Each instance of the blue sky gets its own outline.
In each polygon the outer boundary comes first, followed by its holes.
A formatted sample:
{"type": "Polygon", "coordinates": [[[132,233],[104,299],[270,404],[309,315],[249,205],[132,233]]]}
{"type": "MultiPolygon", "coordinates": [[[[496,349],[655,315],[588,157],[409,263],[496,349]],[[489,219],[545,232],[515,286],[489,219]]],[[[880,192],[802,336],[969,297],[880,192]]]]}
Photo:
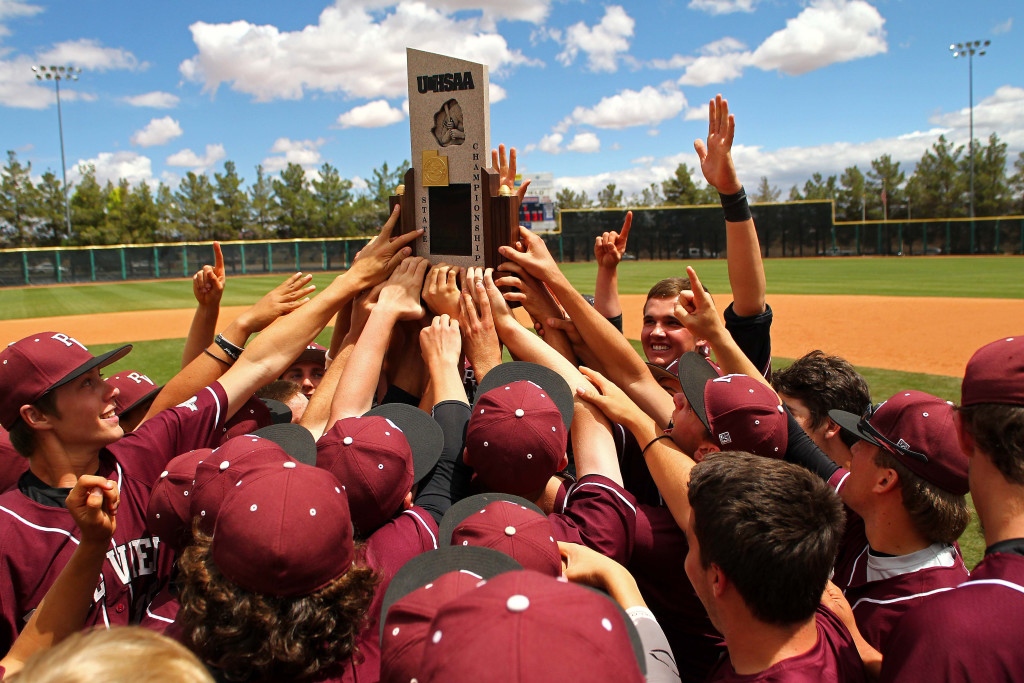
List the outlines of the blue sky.
{"type": "Polygon", "coordinates": [[[1009,144],[1011,162],[1024,147],[1024,2],[1005,0],[967,3],[944,0],[653,0],[612,4],[566,0],[399,2],[388,0],[291,1],[63,2],[0,0],[0,144],[33,164],[33,175],[61,168],[53,85],[34,80],[32,64],[71,64],[83,68],[82,80],[61,86],[69,180],[79,163],[93,163],[100,177],[175,183],[187,171],[214,173],[231,159],[248,184],[258,163],[273,173],[292,160],[312,171],[327,161],[358,183],[385,160],[393,164],[409,157],[404,48],[413,47],[486,63],[491,67],[491,140],[517,146],[527,172],[552,171],[558,184],[595,193],[610,181],[630,194],[669,176],[680,161],[695,167],[692,140],[706,134],[707,100],[721,91],[737,117],[736,161],[742,180],[752,188],[762,175],[785,192],[817,170],[830,175],[888,152],[910,167],[941,133],[961,144],[968,140],[968,63],[950,56],[949,43],[991,39],[988,55],[974,58],[975,137],[984,140],[993,131],[1009,144]]]}

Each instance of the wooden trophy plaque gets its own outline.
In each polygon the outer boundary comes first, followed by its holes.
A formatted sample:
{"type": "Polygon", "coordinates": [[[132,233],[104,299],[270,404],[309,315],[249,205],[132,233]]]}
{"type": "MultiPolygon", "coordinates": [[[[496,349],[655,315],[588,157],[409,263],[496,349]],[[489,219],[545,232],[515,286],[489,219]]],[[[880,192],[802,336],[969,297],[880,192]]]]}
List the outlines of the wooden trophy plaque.
{"type": "Polygon", "coordinates": [[[467,267],[497,267],[504,259],[497,253],[500,246],[513,244],[518,238],[519,198],[507,188],[501,188],[498,169],[486,168],[490,158],[488,70],[486,65],[407,48],[412,169],[405,174],[404,183],[390,201],[391,206],[401,203],[400,223],[395,235],[423,228],[425,233],[413,245],[415,254],[432,262],[467,267]]]}

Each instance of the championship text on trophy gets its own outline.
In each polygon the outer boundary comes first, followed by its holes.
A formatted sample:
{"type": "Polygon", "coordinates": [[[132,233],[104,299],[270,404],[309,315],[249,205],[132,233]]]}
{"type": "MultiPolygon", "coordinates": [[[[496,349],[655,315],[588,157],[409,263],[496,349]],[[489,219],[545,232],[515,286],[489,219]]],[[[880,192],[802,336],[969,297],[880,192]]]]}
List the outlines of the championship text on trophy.
{"type": "Polygon", "coordinates": [[[498,246],[514,244],[518,236],[518,197],[507,188],[501,188],[498,170],[487,168],[490,157],[488,67],[484,65],[407,48],[412,166],[390,204],[401,203],[400,229],[396,228],[396,234],[423,228],[425,232],[413,246],[415,254],[436,263],[444,262],[451,265],[495,267],[504,260],[498,253],[498,246]]]}

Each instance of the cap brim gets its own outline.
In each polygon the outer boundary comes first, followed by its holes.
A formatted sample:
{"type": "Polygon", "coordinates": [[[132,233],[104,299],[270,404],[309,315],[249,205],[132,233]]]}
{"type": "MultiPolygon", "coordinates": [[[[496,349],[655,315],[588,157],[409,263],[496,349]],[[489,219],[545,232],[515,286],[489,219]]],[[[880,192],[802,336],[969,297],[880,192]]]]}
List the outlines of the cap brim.
{"type": "Polygon", "coordinates": [[[326,349],[309,349],[307,348],[302,351],[293,363],[307,362],[325,364],[326,362],[326,349]]]}
{"type": "Polygon", "coordinates": [[[129,353],[132,349],[132,345],[128,344],[100,355],[94,357],[66,375],[60,380],[47,389],[48,392],[70,382],[87,372],[95,368],[102,368],[121,359],[129,353]]]}
{"type": "Polygon", "coordinates": [[[138,399],[123,410],[117,413],[119,417],[128,413],[145,403],[145,402],[150,401],[162,390],[163,386],[157,386],[138,399]]]}
{"type": "Polygon", "coordinates": [[[316,443],[308,429],[299,425],[288,423],[274,424],[255,430],[252,434],[272,441],[281,447],[290,457],[303,464],[315,466],[316,462],[316,443]]]}
{"type": "Polygon", "coordinates": [[[499,365],[488,372],[480,382],[476,394],[477,400],[489,390],[519,381],[529,381],[543,388],[559,410],[566,430],[570,429],[574,411],[573,393],[564,379],[556,372],[544,366],[524,361],[511,361],[499,365]]]}
{"type": "Polygon", "coordinates": [[[368,416],[381,416],[391,421],[404,433],[412,452],[414,476],[415,482],[420,482],[427,476],[437,463],[444,447],[444,434],[437,422],[428,414],[418,408],[403,403],[388,403],[376,407],[364,414],[368,416]]]}
{"type": "Polygon", "coordinates": [[[380,615],[380,627],[379,638],[383,638],[384,625],[388,611],[397,601],[441,576],[450,572],[463,570],[472,572],[485,580],[506,572],[522,570],[520,563],[504,553],[492,549],[475,546],[446,546],[413,557],[393,577],[383,597],[380,615]]]}
{"type": "Polygon", "coordinates": [[[291,408],[283,402],[273,399],[260,398],[260,400],[266,405],[271,415],[273,424],[286,424],[291,422],[293,415],[291,408]]]}
{"type": "Polygon", "coordinates": [[[706,428],[712,431],[706,414],[705,399],[705,387],[707,382],[720,376],[714,367],[704,356],[696,352],[686,352],[681,356],[677,365],[678,376],[682,391],[691,407],[706,428]]]}
{"type": "Polygon", "coordinates": [[[540,515],[545,516],[544,512],[536,505],[524,498],[510,494],[491,492],[471,496],[454,503],[446,512],[439,525],[438,543],[441,547],[450,545],[454,530],[468,517],[479,512],[493,502],[503,501],[523,506],[534,511],[540,515]]]}
{"type": "Polygon", "coordinates": [[[828,410],[828,416],[841,427],[860,439],[879,447],[884,447],[877,439],[862,431],[859,426],[862,417],[849,412],[836,409],[828,410]]]}

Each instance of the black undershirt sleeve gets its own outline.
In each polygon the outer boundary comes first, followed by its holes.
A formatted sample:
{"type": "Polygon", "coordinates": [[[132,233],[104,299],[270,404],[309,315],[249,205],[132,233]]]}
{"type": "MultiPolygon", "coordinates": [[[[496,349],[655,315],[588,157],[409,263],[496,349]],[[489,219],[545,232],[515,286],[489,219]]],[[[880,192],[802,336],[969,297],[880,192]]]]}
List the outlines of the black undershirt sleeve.
{"type": "Polygon", "coordinates": [[[800,465],[818,476],[827,483],[830,478],[840,467],[829,458],[813,441],[800,426],[787,409],[786,412],[788,424],[788,444],[786,453],[784,457],[786,461],[800,465]]]}
{"type": "Polygon", "coordinates": [[[444,436],[444,446],[440,459],[428,476],[423,481],[415,498],[415,504],[424,509],[439,523],[451,504],[461,498],[455,484],[465,476],[456,474],[462,461],[462,454],[466,428],[470,415],[470,406],[462,401],[448,400],[436,404],[432,411],[432,415],[441,428],[444,436]]]}

